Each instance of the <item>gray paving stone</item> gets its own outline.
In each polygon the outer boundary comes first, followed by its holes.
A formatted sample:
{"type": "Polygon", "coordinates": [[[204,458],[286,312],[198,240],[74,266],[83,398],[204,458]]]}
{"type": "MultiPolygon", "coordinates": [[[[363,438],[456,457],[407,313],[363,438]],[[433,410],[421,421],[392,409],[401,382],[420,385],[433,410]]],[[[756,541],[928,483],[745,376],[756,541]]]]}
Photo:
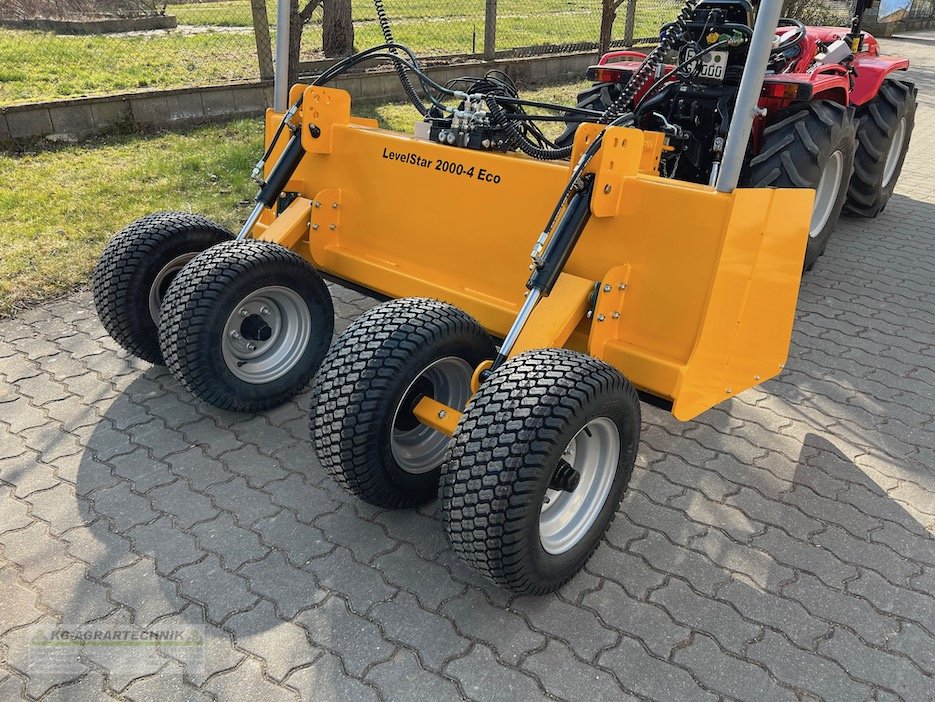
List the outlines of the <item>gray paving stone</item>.
{"type": "Polygon", "coordinates": [[[211,484],[206,488],[199,488],[195,485],[196,489],[204,489],[205,493],[211,496],[215,505],[231,514],[239,525],[246,527],[253,525],[258,519],[269,517],[280,512],[280,508],[273,504],[269,495],[259,490],[250,488],[242,477],[238,477],[232,480],[211,484]]]}
{"type": "Polygon", "coordinates": [[[286,471],[273,459],[259,453],[254,445],[245,445],[224,454],[220,457],[229,470],[242,476],[252,488],[260,488],[272,481],[281,479],[287,476],[286,471]]]}
{"type": "Polygon", "coordinates": [[[218,555],[226,570],[235,571],[245,563],[258,560],[268,553],[269,549],[261,543],[256,533],[236,525],[230,514],[222,513],[215,519],[199,523],[190,530],[195,537],[197,544],[201,549],[218,555]]]}
{"type": "Polygon", "coordinates": [[[4,605],[0,610],[0,637],[15,627],[21,627],[38,621],[43,614],[42,610],[37,607],[37,598],[35,593],[25,587],[17,580],[16,571],[10,567],[0,569],[0,591],[4,605]]]}
{"type": "MultiPolygon", "coordinates": [[[[520,597],[513,602],[512,607],[527,618],[535,630],[568,643],[578,656],[587,661],[592,661],[599,651],[613,644],[617,638],[617,634],[608,628],[591,612],[569,604],[556,598],[528,597],[520,597]]],[[[589,596],[585,596],[585,602],[589,601],[589,596]]]]}
{"type": "Polygon", "coordinates": [[[320,651],[308,643],[305,630],[290,622],[281,620],[276,614],[270,602],[262,602],[249,611],[236,614],[227,621],[224,628],[234,635],[235,644],[264,660],[265,673],[277,681],[281,681],[295,668],[312,662],[320,655],[320,651]]]}
{"type": "Polygon", "coordinates": [[[832,526],[814,537],[815,542],[833,553],[842,560],[868,569],[872,569],[885,576],[890,581],[901,585],[906,584],[922,570],[920,565],[906,559],[883,545],[870,542],[866,539],[859,539],[842,529],[832,526]]]}
{"type": "Polygon", "coordinates": [[[103,675],[96,671],[91,671],[77,680],[56,688],[43,698],[44,702],[73,702],[77,700],[119,700],[112,693],[106,690],[103,675]]]}
{"type": "Polygon", "coordinates": [[[178,479],[172,484],[153,489],[148,495],[153,501],[156,507],[165,513],[172,515],[180,526],[186,530],[190,529],[194,524],[215,518],[219,513],[207,496],[194,490],[184,479],[178,479]]]}
{"type": "Polygon", "coordinates": [[[244,611],[255,604],[258,598],[248,590],[244,577],[230,573],[223,569],[216,555],[209,554],[204,560],[196,564],[184,566],[175,572],[171,578],[177,581],[182,594],[205,607],[208,620],[214,624],[220,624],[233,613],[244,611]]]}
{"type": "Polygon", "coordinates": [[[109,519],[118,532],[122,532],[134,526],[148,523],[157,518],[158,514],[151,509],[149,500],[132,492],[127,482],[120,482],[112,486],[95,491],[90,497],[92,501],[94,511],[98,514],[109,519]]]}
{"type": "Polygon", "coordinates": [[[355,560],[349,550],[339,546],[327,555],[313,560],[305,567],[308,571],[314,573],[321,587],[340,594],[346,598],[353,612],[361,614],[367,612],[374,603],[390,599],[398,590],[387,584],[383,578],[380,570],[372,566],[364,565],[355,560]]]}
{"type": "Polygon", "coordinates": [[[776,555],[783,564],[811,574],[820,579],[824,584],[834,588],[843,588],[846,581],[856,577],[858,570],[853,565],[844,562],[826,549],[808,542],[795,539],[779,529],[770,526],[764,533],[752,539],[751,545],[757,548],[776,555]]]}
{"type": "Polygon", "coordinates": [[[346,670],[352,675],[359,678],[368,669],[375,664],[389,659],[396,650],[396,646],[384,640],[377,625],[371,621],[350,612],[340,598],[332,597],[322,604],[304,611],[297,616],[295,621],[306,629],[312,644],[333,652],[340,657],[346,670]]]}
{"type": "Polygon", "coordinates": [[[292,564],[298,567],[310,566],[312,560],[330,552],[336,547],[326,540],[322,531],[317,528],[298,521],[290,510],[273,508],[279,510],[275,515],[261,517],[252,527],[258,534],[263,543],[277,550],[292,564]]]}
{"type": "Polygon", "coordinates": [[[432,560],[449,547],[447,539],[444,533],[444,528],[438,520],[416,512],[399,510],[387,510],[375,516],[374,521],[383,526],[392,538],[405,542],[411,545],[421,557],[432,560]]]}
{"type": "Polygon", "coordinates": [[[637,599],[644,599],[650,590],[662,584],[665,580],[665,575],[650,568],[640,557],[611,548],[599,548],[587,563],[586,568],[588,572],[613,581],[622,586],[629,595],[637,599]]]}
{"type": "Polygon", "coordinates": [[[292,510],[300,521],[311,523],[315,518],[333,511],[338,507],[326,492],[320,488],[310,485],[300,476],[295,474],[290,474],[285,479],[269,483],[264,486],[264,491],[271,495],[274,503],[292,510]]]}
{"type": "Polygon", "coordinates": [[[263,676],[260,664],[253,659],[245,658],[237,667],[232,670],[211,678],[205,686],[204,690],[218,699],[228,699],[251,700],[251,702],[278,702],[282,700],[294,701],[299,699],[298,694],[294,691],[274,683],[263,676]]]}
{"type": "Polygon", "coordinates": [[[420,608],[415,598],[402,591],[392,601],[376,603],[371,611],[373,619],[379,622],[387,638],[417,650],[422,662],[427,668],[437,671],[441,670],[447,661],[466,652],[471,642],[457,634],[450,620],[420,608]]]}
{"type": "Polygon", "coordinates": [[[184,478],[197,490],[203,490],[218,483],[229,481],[232,476],[225,468],[223,463],[205,454],[201,447],[193,447],[179,453],[171,454],[164,459],[172,475],[184,478]]]}
{"type": "Polygon", "coordinates": [[[631,489],[627,494],[621,506],[627,519],[637,524],[663,532],[674,543],[685,546],[694,538],[705,532],[704,527],[690,520],[684,512],[654,503],[646,495],[639,491],[631,489]]]}
{"type": "Polygon", "coordinates": [[[696,634],[691,645],[676,652],[673,658],[676,662],[690,669],[695,677],[710,689],[737,699],[776,700],[795,700],[796,696],[792,691],[781,686],[762,668],[723,653],[712,639],[702,634],[696,634]]]}
{"type": "Polygon", "coordinates": [[[444,567],[420,558],[413,547],[405,543],[393,551],[378,557],[372,563],[381,570],[390,584],[402,588],[406,588],[414,594],[423,608],[437,610],[444,602],[460,593],[464,590],[464,585],[455,581],[444,567]]]}
{"type": "Polygon", "coordinates": [[[151,523],[133,527],[125,533],[132,540],[134,551],[140,555],[147,556],[154,560],[156,572],[162,575],[167,575],[183,564],[189,564],[200,560],[206,553],[197,547],[194,537],[172,525],[172,517],[163,516],[151,523]]]}
{"type": "Polygon", "coordinates": [[[650,597],[651,601],[662,606],[674,620],[696,631],[705,631],[718,641],[722,647],[739,655],[743,654],[745,644],[761,634],[761,628],[746,621],[731,607],[693,592],[683,581],[673,578],[664,587],[654,591],[650,597]]]}
{"type": "Polygon", "coordinates": [[[392,658],[373,667],[367,674],[367,679],[379,688],[383,699],[388,701],[409,702],[413,700],[455,700],[461,698],[461,693],[452,681],[429,672],[422,668],[414,654],[405,650],[399,650],[392,658]]]}
{"type": "Polygon", "coordinates": [[[887,641],[887,649],[896,653],[900,653],[909,658],[928,675],[935,676],[935,638],[913,622],[900,622],[900,633],[887,641]]]}
{"type": "Polygon", "coordinates": [[[250,589],[272,602],[279,614],[283,617],[291,619],[300,610],[320,603],[327,597],[327,593],[319,588],[312,573],[295,567],[286,562],[282,554],[276,551],[272,551],[260,561],[248,563],[240,569],[239,574],[247,578],[250,584],[250,589]]]}
{"type": "Polygon", "coordinates": [[[653,568],[662,572],[672,572],[687,580],[696,590],[712,595],[717,585],[728,580],[730,576],[729,571],[715,565],[697,552],[670,544],[661,534],[650,532],[645,539],[636,542],[630,546],[630,551],[645,558],[653,568]]]}
{"type": "Polygon", "coordinates": [[[19,565],[20,575],[25,582],[30,583],[42,575],[65,567],[75,562],[67,556],[61,542],[49,536],[47,525],[35,522],[27,528],[9,532],[2,536],[3,555],[10,561],[19,565]]]}
{"type": "Polygon", "coordinates": [[[334,543],[344,546],[351,550],[359,561],[369,563],[378,555],[390,551],[395,545],[393,541],[387,537],[382,528],[370,522],[362,520],[350,505],[344,505],[339,510],[321,517],[315,520],[315,525],[328,534],[328,539],[334,543]]]}
{"type": "Polygon", "coordinates": [[[81,452],[82,448],[76,436],[70,433],[63,431],[61,426],[56,422],[48,420],[45,424],[21,431],[18,436],[26,446],[37,452],[40,461],[54,465],[58,459],[81,452]]]}
{"type": "Polygon", "coordinates": [[[908,658],[865,646],[856,636],[842,629],[836,629],[831,637],[820,642],[818,648],[819,652],[835,660],[854,677],[893,692],[905,700],[921,700],[930,697],[933,689],[931,676],[924,675],[908,658]]]}
{"type": "Polygon", "coordinates": [[[113,458],[109,461],[113,464],[115,473],[129,481],[134,491],[138,493],[144,493],[158,486],[170,485],[177,478],[168,471],[167,465],[163,462],[149,457],[147,450],[140,448],[130,453],[113,458]]]}
{"type": "Polygon", "coordinates": [[[445,672],[459,681],[462,688],[470,699],[479,700],[486,702],[522,702],[548,699],[535,680],[527,674],[513,668],[508,668],[498,663],[489,649],[482,644],[475,644],[469,654],[451,662],[446,668],[445,672]]]}
{"type": "Polygon", "coordinates": [[[764,591],[748,579],[738,576],[717,588],[717,597],[731,604],[747,619],[758,622],[782,632],[797,645],[803,648],[811,649],[816,639],[827,634],[831,628],[829,624],[815,618],[797,601],[788,597],[783,597],[764,591]]]}
{"type": "Polygon", "coordinates": [[[165,700],[185,700],[185,702],[209,702],[212,698],[207,694],[199,690],[184,679],[184,670],[178,663],[168,663],[156,675],[138,679],[129,684],[122,692],[122,696],[134,702],[161,702],[165,700]]]}
{"type": "Polygon", "coordinates": [[[680,625],[661,607],[632,598],[616,583],[608,581],[598,591],[585,595],[582,601],[583,605],[597,612],[603,622],[630,637],[639,639],[652,652],[661,658],[667,658],[674,647],[687,640],[691,630],[680,625]]]}
{"type": "Polygon", "coordinates": [[[481,642],[491,648],[497,657],[508,665],[516,665],[520,659],[533,650],[543,647],[547,640],[542,634],[531,629],[523,618],[510,610],[492,605],[482,593],[474,588],[468,588],[463,594],[445,603],[441,609],[441,614],[449,618],[462,636],[481,642]]]}
{"type": "Polygon", "coordinates": [[[233,669],[245,658],[245,654],[234,649],[231,634],[209,623],[205,623],[201,605],[192,604],[180,613],[165,616],[159,620],[158,625],[168,629],[179,627],[187,629],[195,626],[202,635],[204,643],[194,665],[187,665],[192,656],[187,652],[179,653],[169,647],[165,651],[163,655],[184,665],[186,679],[196,686],[202,687],[206,681],[221,672],[233,669]]]}
{"type": "Polygon", "coordinates": [[[131,566],[113,571],[102,580],[109,588],[109,596],[113,601],[124,604],[133,612],[134,623],[140,626],[148,626],[155,620],[167,614],[179,612],[185,609],[186,603],[177,595],[175,583],[155,572],[154,563],[151,559],[144,557],[131,566]]]}
{"type": "Polygon", "coordinates": [[[14,487],[14,493],[17,497],[24,498],[38,490],[53,488],[59,483],[52,467],[38,461],[38,454],[28,450],[16,456],[0,460],[0,480],[14,487]]]}
{"type": "Polygon", "coordinates": [[[535,675],[545,688],[546,692],[561,699],[616,700],[635,700],[636,698],[626,693],[612,674],[595,666],[582,663],[565,644],[551,639],[544,650],[534,653],[525,660],[522,667],[535,675]]]}
{"type": "Polygon", "coordinates": [[[12,529],[18,529],[29,525],[34,519],[28,515],[28,503],[24,500],[16,499],[11,489],[6,486],[0,485],[0,534],[12,529]]]}
{"type": "Polygon", "coordinates": [[[771,590],[792,579],[794,571],[782,565],[767,553],[732,541],[721,532],[709,530],[705,535],[692,543],[692,548],[704,553],[711,560],[729,571],[744,574],[764,589],[771,590]]]}
{"type": "Polygon", "coordinates": [[[86,568],[83,564],[75,563],[69,567],[47,574],[36,580],[33,584],[40,592],[40,601],[52,610],[60,614],[65,624],[83,624],[103,617],[115,609],[116,604],[107,597],[112,593],[99,584],[86,578],[86,568]]]}
{"type": "Polygon", "coordinates": [[[689,672],[682,668],[669,662],[648,655],[639,643],[629,638],[624,638],[619,644],[601,654],[597,663],[614,672],[626,690],[640,698],[666,702],[673,700],[717,700],[716,696],[702,688],[689,672]]]}
{"type": "MultiPolygon", "coordinates": [[[[338,657],[326,652],[316,660],[313,665],[296,670],[286,679],[285,684],[297,691],[301,699],[306,702],[320,702],[324,699],[345,700],[353,700],[359,702],[376,702],[380,699],[375,688],[347,675],[343,669],[341,661],[338,657]]],[[[370,671],[376,670],[376,665],[370,671]]]]}
{"type": "Polygon", "coordinates": [[[912,591],[892,585],[875,572],[862,569],[859,578],[847,583],[846,590],[863,598],[878,610],[914,621],[931,632],[935,632],[935,598],[931,593],[912,591]]]}

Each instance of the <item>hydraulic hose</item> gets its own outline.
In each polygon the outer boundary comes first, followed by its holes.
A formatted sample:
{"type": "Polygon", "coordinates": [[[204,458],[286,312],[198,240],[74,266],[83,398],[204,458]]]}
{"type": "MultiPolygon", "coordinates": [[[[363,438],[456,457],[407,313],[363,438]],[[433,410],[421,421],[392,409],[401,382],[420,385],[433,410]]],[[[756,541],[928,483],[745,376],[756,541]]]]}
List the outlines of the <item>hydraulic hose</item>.
{"type": "Polygon", "coordinates": [[[541,147],[531,142],[507,115],[505,110],[499,105],[495,96],[488,94],[485,98],[491,120],[496,125],[504,129],[513,144],[524,153],[539,160],[553,160],[566,159],[571,156],[573,146],[554,148],[541,147]]]}
{"type": "MultiPolygon", "coordinates": [[[[428,112],[409,78],[404,67],[401,63],[396,63],[395,66],[397,74],[407,96],[412,103],[424,117],[428,112]]],[[[392,32],[384,5],[382,0],[374,0],[374,4],[378,19],[384,39],[387,44],[395,44],[395,40],[392,32]]],[[[394,49],[392,53],[396,53],[394,49]]]]}
{"type": "Polygon", "coordinates": [[[700,0],[686,0],[685,4],[677,17],[665,30],[658,45],[654,48],[631,77],[617,99],[605,112],[599,121],[606,124],[612,122],[621,115],[631,110],[634,98],[651,77],[652,73],[663,63],[666,53],[674,48],[676,42],[687,29],[687,23],[691,18],[700,0]]]}

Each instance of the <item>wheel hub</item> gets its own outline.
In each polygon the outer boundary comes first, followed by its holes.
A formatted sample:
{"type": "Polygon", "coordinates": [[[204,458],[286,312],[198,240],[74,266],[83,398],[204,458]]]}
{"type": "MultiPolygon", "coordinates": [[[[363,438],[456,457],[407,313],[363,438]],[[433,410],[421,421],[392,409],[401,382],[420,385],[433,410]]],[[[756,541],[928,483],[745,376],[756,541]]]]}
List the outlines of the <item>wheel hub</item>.
{"type": "Polygon", "coordinates": [[[310,342],[312,321],[308,305],[296,291],[282,286],[268,286],[249,293],[235,306],[224,327],[221,343],[222,355],[229,371],[240,380],[253,384],[272,382],[288,373],[301,359],[310,342]]]}
{"type": "Polygon", "coordinates": [[[569,551],[583,539],[597,519],[606,502],[615,478],[620,454],[620,436],[616,425],[610,418],[598,417],[587,423],[568,444],[551,479],[540,509],[539,529],[541,545],[546,552],[555,555],[569,551]]]}
{"type": "Polygon", "coordinates": [[[148,298],[148,306],[150,315],[154,323],[158,326],[162,301],[171,283],[182,268],[199,253],[197,252],[187,252],[172,259],[157,273],[150,287],[148,298]]]}

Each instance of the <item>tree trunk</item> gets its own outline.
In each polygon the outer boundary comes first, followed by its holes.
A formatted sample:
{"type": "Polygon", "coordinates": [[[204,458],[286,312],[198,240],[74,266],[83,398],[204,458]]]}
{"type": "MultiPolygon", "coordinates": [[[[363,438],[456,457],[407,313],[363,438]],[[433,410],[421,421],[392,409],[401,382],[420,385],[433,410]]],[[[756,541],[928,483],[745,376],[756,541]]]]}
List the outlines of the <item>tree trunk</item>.
{"type": "Polygon", "coordinates": [[[260,80],[269,80],[273,78],[273,64],[267,7],[266,0],[251,0],[252,17],[256,43],[260,80]]]}
{"type": "Polygon", "coordinates": [[[323,27],[323,49],[326,57],[343,57],[353,53],[354,35],[351,0],[324,0],[323,27]]]}
{"type": "Polygon", "coordinates": [[[613,26],[616,18],[616,10],[619,3],[614,0],[602,0],[602,11],[599,40],[599,45],[600,55],[608,53],[612,39],[613,26]]]}

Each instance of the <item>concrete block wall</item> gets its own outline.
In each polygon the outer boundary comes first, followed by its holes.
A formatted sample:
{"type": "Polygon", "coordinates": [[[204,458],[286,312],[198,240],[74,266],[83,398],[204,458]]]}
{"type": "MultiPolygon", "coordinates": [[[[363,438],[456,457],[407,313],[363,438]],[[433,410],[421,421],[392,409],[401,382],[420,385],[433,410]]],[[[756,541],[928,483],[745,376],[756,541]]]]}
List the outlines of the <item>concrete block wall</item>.
{"type": "MultiPolygon", "coordinates": [[[[109,96],[83,98],[0,107],[0,148],[24,148],[41,141],[68,142],[123,130],[151,130],[186,126],[235,118],[261,115],[272,104],[273,90],[271,82],[251,82],[159,91],[145,91],[109,96]]],[[[493,67],[504,70],[520,83],[548,84],[584,78],[587,67],[597,59],[593,52],[578,53],[530,58],[499,59],[492,62],[462,62],[428,68],[428,72],[439,83],[463,75],[482,75],[493,67]]],[[[404,93],[395,72],[388,70],[345,75],[332,84],[349,91],[356,102],[375,102],[403,99],[404,93]]]]}

